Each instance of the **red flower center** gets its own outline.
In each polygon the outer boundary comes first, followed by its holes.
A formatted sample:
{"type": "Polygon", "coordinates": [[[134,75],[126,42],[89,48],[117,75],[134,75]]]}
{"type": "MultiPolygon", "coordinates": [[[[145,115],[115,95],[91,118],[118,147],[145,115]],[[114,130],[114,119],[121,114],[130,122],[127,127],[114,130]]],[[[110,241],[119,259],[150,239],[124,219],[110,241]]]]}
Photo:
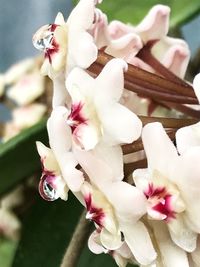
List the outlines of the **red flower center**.
{"type": "Polygon", "coordinates": [[[164,220],[168,222],[170,219],[174,219],[176,214],[177,213],[173,210],[171,202],[172,198],[172,195],[168,192],[164,186],[162,187],[155,187],[152,182],[148,186],[148,188],[144,193],[146,197],[149,201],[149,203],[152,203],[152,209],[166,216],[166,217],[164,220]]]}
{"type": "Polygon", "coordinates": [[[87,119],[83,117],[82,111],[84,104],[80,102],[76,104],[73,104],[71,108],[71,112],[69,116],[68,117],[68,123],[72,130],[72,133],[74,133],[74,132],[79,125],[82,124],[86,124],[87,119]]]}
{"type": "Polygon", "coordinates": [[[89,195],[85,197],[85,201],[87,210],[88,212],[87,214],[88,218],[94,222],[101,228],[103,227],[103,220],[105,216],[105,215],[102,208],[98,208],[94,206],[92,202],[92,197],[90,193],[89,195]]]}

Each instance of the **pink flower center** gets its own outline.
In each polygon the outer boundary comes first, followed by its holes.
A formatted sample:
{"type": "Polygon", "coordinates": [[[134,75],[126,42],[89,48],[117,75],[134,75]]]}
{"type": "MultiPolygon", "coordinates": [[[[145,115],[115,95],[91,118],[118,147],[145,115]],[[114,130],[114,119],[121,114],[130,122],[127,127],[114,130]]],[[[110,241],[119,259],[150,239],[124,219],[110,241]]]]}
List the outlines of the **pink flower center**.
{"type": "Polygon", "coordinates": [[[104,212],[102,208],[98,208],[94,206],[92,202],[92,197],[90,193],[89,195],[85,197],[85,201],[87,210],[88,211],[86,217],[87,218],[93,221],[94,222],[101,228],[103,227],[103,220],[105,216],[104,212]]]}
{"type": "Polygon", "coordinates": [[[148,188],[144,193],[146,197],[147,198],[152,210],[164,215],[164,220],[168,222],[170,219],[174,219],[176,214],[172,207],[172,195],[168,192],[164,186],[162,187],[155,187],[152,182],[148,186],[148,188]]]}
{"type": "Polygon", "coordinates": [[[72,133],[74,133],[74,132],[78,126],[82,124],[86,124],[87,120],[84,116],[83,117],[82,111],[84,104],[80,102],[79,103],[73,104],[71,108],[71,112],[69,116],[68,117],[67,121],[72,130],[72,133]]]}

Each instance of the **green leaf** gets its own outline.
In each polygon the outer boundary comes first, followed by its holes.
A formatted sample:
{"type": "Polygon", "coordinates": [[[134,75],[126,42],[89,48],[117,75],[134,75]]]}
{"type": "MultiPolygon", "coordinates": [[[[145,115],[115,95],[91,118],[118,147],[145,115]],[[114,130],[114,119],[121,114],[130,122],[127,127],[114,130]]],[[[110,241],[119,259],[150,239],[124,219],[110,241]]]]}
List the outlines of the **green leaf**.
{"type": "MultiPolygon", "coordinates": [[[[171,11],[170,28],[173,28],[178,26],[193,18],[193,17],[199,13],[200,9],[200,0],[184,0],[180,1],[174,0],[104,0],[102,4],[98,7],[108,15],[109,20],[113,20],[116,19],[128,23],[136,24],[140,22],[150,9],[153,6],[157,4],[162,4],[167,5],[171,7],[171,11]]],[[[78,1],[73,1],[76,3],[78,1]]]]}
{"type": "Polygon", "coordinates": [[[1,172],[0,191],[0,196],[5,193],[12,188],[23,179],[27,177],[32,175],[34,172],[40,168],[40,163],[38,155],[36,148],[35,141],[39,140],[45,143],[47,143],[48,138],[46,128],[46,120],[45,120],[30,128],[25,130],[21,133],[7,142],[0,145],[0,168],[1,172]]]}
{"type": "Polygon", "coordinates": [[[0,238],[0,257],[1,267],[10,267],[12,262],[13,257],[16,249],[17,242],[10,240],[0,238]]]}
{"type": "Polygon", "coordinates": [[[81,204],[70,194],[69,199],[67,202],[60,200],[53,202],[46,202],[43,200],[38,198],[35,205],[34,205],[25,219],[23,226],[22,237],[18,247],[12,267],[59,267],[65,251],[68,244],[70,240],[75,227],[77,223],[82,210],[81,204]]]}

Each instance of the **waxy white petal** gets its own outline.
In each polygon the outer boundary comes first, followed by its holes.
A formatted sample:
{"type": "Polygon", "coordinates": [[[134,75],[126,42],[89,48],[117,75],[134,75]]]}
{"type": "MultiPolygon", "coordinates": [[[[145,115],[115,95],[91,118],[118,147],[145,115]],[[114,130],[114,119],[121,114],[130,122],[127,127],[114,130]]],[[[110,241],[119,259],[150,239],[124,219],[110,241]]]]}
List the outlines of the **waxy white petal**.
{"type": "Polygon", "coordinates": [[[102,244],[106,249],[111,250],[115,250],[119,248],[119,246],[120,248],[123,242],[121,240],[121,234],[119,231],[117,234],[113,234],[108,231],[104,228],[101,231],[100,235],[100,239],[102,244]]]}
{"type": "Polygon", "coordinates": [[[80,191],[80,188],[84,180],[82,172],[76,169],[77,162],[74,156],[71,151],[72,140],[71,139],[71,130],[66,122],[68,113],[67,109],[63,107],[58,108],[54,109],[48,121],[47,127],[48,129],[49,139],[50,145],[52,149],[59,164],[63,177],[67,183],[68,187],[73,191],[80,191]]]}
{"type": "Polygon", "coordinates": [[[188,252],[193,252],[196,247],[197,233],[193,232],[185,223],[184,221],[184,217],[181,215],[177,214],[176,217],[176,219],[168,223],[169,231],[172,239],[175,244],[184,250],[188,252]]]}
{"type": "Polygon", "coordinates": [[[168,173],[170,168],[171,162],[178,157],[176,149],[169,137],[168,137],[161,124],[156,122],[155,123],[151,123],[146,125],[143,129],[142,137],[145,150],[148,162],[148,167],[152,170],[157,170],[163,174],[168,177],[168,173]]]}
{"type": "Polygon", "coordinates": [[[200,122],[197,123],[193,125],[189,126],[188,126],[178,129],[178,131],[176,133],[176,142],[179,153],[182,154],[188,150],[192,147],[200,146],[200,122]]]}
{"type": "Polygon", "coordinates": [[[193,85],[194,91],[197,97],[199,102],[200,102],[200,73],[196,75],[193,81],[193,85]]]}
{"type": "Polygon", "coordinates": [[[104,133],[104,139],[103,137],[104,142],[114,145],[126,143],[130,143],[139,138],[141,134],[142,124],[139,118],[132,112],[125,107],[120,104],[116,103],[112,105],[111,105],[107,108],[105,107],[100,113],[100,117],[102,121],[102,125],[104,133]]]}
{"type": "Polygon", "coordinates": [[[150,264],[155,260],[157,255],[154,248],[153,247],[150,236],[146,228],[142,222],[137,222],[137,223],[133,225],[133,224],[129,222],[129,223],[121,225],[121,228],[125,238],[125,240],[133,254],[137,261],[141,264],[146,265],[150,264]]]}
{"type": "Polygon", "coordinates": [[[190,266],[188,262],[187,256],[186,252],[174,244],[170,238],[167,228],[165,224],[161,222],[152,221],[151,223],[156,239],[161,255],[163,263],[165,267],[176,267],[174,266],[188,267],[190,266]]]}
{"type": "Polygon", "coordinates": [[[104,105],[108,103],[110,104],[111,103],[119,101],[120,98],[122,94],[124,86],[124,73],[128,68],[127,64],[124,60],[120,59],[113,59],[107,63],[101,72],[95,80],[96,86],[96,88],[95,103],[103,106],[104,105]]]}
{"type": "Polygon", "coordinates": [[[158,40],[160,39],[167,34],[169,26],[169,17],[170,9],[168,6],[160,5],[155,5],[149,12],[145,17],[141,23],[136,27],[134,28],[135,32],[139,33],[142,38],[143,42],[147,42],[150,40],[158,40]]]}
{"type": "Polygon", "coordinates": [[[185,217],[187,221],[189,227],[194,231],[200,233],[200,213],[199,215],[200,200],[199,196],[200,192],[200,167],[199,162],[200,152],[200,148],[199,146],[193,147],[189,150],[182,154],[180,158],[174,163],[174,169],[172,174],[181,193],[182,198],[184,201],[186,206],[185,217]]]}

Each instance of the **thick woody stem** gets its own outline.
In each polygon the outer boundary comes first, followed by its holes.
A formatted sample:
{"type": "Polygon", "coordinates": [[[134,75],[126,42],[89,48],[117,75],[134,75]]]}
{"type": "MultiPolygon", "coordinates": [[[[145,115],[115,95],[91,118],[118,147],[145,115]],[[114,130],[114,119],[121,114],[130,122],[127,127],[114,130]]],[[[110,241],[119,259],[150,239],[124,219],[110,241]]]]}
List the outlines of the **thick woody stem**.
{"type": "Polygon", "coordinates": [[[90,233],[91,225],[89,221],[85,219],[86,214],[83,212],[78,223],[69,245],[67,249],[63,258],[63,260],[60,267],[75,267],[77,264],[79,260],[80,255],[85,244],[88,238],[90,233]]]}

